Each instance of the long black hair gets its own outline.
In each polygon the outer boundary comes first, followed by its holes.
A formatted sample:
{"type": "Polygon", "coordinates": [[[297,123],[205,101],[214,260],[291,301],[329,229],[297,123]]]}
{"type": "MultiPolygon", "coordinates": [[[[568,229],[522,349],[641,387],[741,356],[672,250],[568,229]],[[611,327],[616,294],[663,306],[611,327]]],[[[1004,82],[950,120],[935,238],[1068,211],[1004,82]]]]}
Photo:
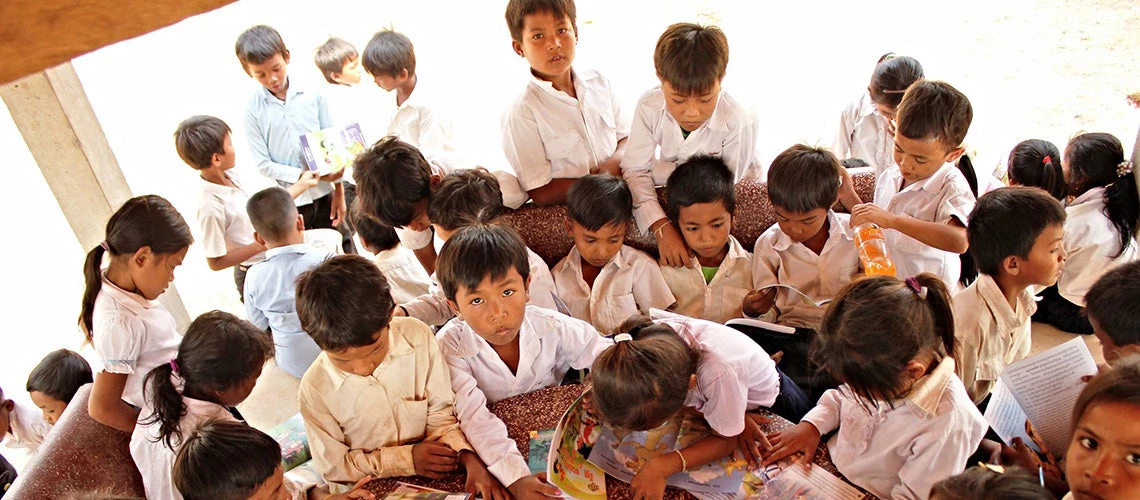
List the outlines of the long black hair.
{"type": "Polygon", "coordinates": [[[1070,168],[1071,176],[1069,180],[1070,190],[1074,195],[1080,195],[1092,188],[1105,187],[1105,207],[1104,212],[1117,230],[1120,244],[1119,256],[1132,244],[1140,217],[1140,195],[1137,191],[1136,179],[1132,172],[1132,164],[1125,159],[1122,144],[1116,137],[1106,133],[1085,133],[1077,136],[1070,141],[1066,149],[1066,161],[1070,168]]]}

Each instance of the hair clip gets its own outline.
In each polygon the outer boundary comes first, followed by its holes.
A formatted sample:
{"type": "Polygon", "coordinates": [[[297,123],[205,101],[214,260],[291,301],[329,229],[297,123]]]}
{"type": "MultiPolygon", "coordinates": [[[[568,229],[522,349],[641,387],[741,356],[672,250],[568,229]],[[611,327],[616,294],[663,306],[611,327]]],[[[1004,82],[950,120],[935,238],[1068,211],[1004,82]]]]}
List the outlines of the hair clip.
{"type": "Polygon", "coordinates": [[[1043,157],[1042,161],[1043,165],[1046,165],[1052,163],[1052,161],[1051,156],[1047,155],[1043,157]]]}
{"type": "Polygon", "coordinates": [[[919,298],[925,300],[927,296],[927,288],[921,285],[915,277],[907,277],[905,282],[919,298]]]}
{"type": "Polygon", "coordinates": [[[629,333],[621,333],[614,336],[613,339],[615,343],[626,341],[629,341],[633,339],[632,335],[629,333]]]}
{"type": "Polygon", "coordinates": [[[1125,160],[1118,164],[1116,171],[1117,177],[1122,177],[1133,172],[1133,163],[1129,160],[1125,160]]]}
{"type": "Polygon", "coordinates": [[[169,362],[172,372],[176,375],[180,375],[180,369],[178,364],[175,358],[172,358],[169,362]]]}
{"type": "Polygon", "coordinates": [[[110,253],[111,251],[109,245],[109,243],[105,240],[103,240],[99,245],[105,252],[110,253]]]}

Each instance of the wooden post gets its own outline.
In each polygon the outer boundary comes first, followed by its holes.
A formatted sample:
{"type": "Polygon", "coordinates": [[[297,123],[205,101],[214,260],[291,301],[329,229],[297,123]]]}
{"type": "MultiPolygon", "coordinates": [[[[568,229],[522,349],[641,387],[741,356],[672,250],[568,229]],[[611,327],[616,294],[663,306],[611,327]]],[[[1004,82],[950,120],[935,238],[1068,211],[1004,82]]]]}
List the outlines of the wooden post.
{"type": "MultiPolygon", "coordinates": [[[[0,94],[67,220],[85,252],[99,244],[103,239],[106,224],[113,212],[132,196],[130,190],[73,66],[69,62],[0,86],[0,94]]],[[[190,324],[189,316],[176,289],[173,284],[159,299],[173,315],[181,332],[190,324]]]]}

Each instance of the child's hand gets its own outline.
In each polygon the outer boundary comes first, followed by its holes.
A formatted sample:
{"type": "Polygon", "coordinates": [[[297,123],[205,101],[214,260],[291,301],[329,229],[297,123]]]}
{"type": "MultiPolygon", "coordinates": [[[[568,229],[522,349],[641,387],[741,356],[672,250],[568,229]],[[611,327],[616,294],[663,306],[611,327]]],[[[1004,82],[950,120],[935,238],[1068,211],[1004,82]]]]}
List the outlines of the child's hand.
{"type": "Polygon", "coordinates": [[[604,173],[621,178],[621,171],[620,166],[621,158],[616,155],[612,155],[606,160],[598,166],[596,171],[590,173],[604,173]]]}
{"type": "Polygon", "coordinates": [[[330,219],[331,223],[334,227],[340,224],[344,219],[347,212],[343,195],[337,196],[335,194],[331,204],[330,213],[330,219]]]}
{"type": "Polygon", "coordinates": [[[761,290],[754,290],[750,292],[744,297],[742,305],[742,310],[747,316],[752,317],[760,316],[770,310],[774,304],[776,293],[776,288],[768,288],[761,290]]]}
{"type": "Polygon", "coordinates": [[[304,170],[294,184],[302,187],[306,190],[317,186],[320,181],[316,172],[311,170],[304,170]]]}
{"type": "Polygon", "coordinates": [[[319,179],[323,181],[330,182],[334,182],[341,179],[344,174],[344,168],[335,172],[331,173],[321,176],[319,179]]]}
{"type": "Polygon", "coordinates": [[[737,438],[738,447],[748,462],[758,462],[762,457],[762,451],[766,451],[771,450],[772,446],[759,424],[771,422],[771,419],[755,413],[745,413],[745,429],[737,438]]]}
{"type": "Polygon", "coordinates": [[[414,466],[416,474],[433,479],[442,479],[448,474],[455,472],[458,468],[459,463],[457,455],[451,448],[436,441],[424,441],[413,446],[412,451],[414,466]]]}
{"type": "Polygon", "coordinates": [[[483,463],[473,451],[462,451],[459,455],[466,472],[465,492],[480,496],[486,500],[506,500],[510,497],[507,492],[495,477],[491,475],[483,463]]]}
{"type": "Polygon", "coordinates": [[[850,226],[854,228],[865,223],[873,223],[885,229],[894,228],[895,215],[872,203],[863,203],[853,207],[850,222],[850,226]]]}
{"type": "Polygon", "coordinates": [[[796,459],[810,469],[811,463],[820,440],[820,434],[817,428],[809,422],[802,422],[784,431],[774,433],[768,436],[772,447],[768,455],[764,460],[763,465],[767,466],[784,458],[799,453],[803,454],[796,459]]]}
{"type": "Polygon", "coordinates": [[[659,262],[661,265],[674,267],[684,267],[689,264],[690,256],[689,251],[682,237],[674,225],[670,222],[666,221],[655,234],[657,235],[657,241],[659,253],[659,262]]]}
{"type": "Polygon", "coordinates": [[[365,476],[356,483],[350,491],[340,494],[330,495],[323,497],[323,500],[352,500],[367,499],[371,500],[377,497],[371,492],[365,489],[364,486],[373,479],[372,476],[365,476]]]}
{"type": "Polygon", "coordinates": [[[666,486],[666,478],[676,471],[669,468],[670,463],[668,459],[676,453],[669,453],[654,458],[644,465],[630,482],[630,488],[633,493],[635,500],[651,500],[662,499],[666,486]]]}
{"type": "Polygon", "coordinates": [[[525,476],[517,480],[508,487],[511,495],[520,500],[537,499],[543,499],[547,497],[561,498],[563,496],[560,489],[546,482],[546,473],[539,473],[537,474],[525,476]]]}

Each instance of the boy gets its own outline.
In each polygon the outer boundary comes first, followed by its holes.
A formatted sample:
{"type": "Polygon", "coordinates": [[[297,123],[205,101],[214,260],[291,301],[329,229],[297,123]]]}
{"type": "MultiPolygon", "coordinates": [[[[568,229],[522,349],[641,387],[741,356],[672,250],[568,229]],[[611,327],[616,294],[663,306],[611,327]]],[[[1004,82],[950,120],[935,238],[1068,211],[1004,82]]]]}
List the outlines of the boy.
{"type": "Polygon", "coordinates": [[[532,474],[503,423],[487,410],[487,405],[506,398],[559,384],[568,370],[590,368],[595,357],[612,344],[587,323],[550,310],[526,305],[530,273],[527,248],[517,232],[508,226],[476,224],[458,231],[443,247],[438,261],[438,276],[448,305],[461,320],[448,323],[439,333],[440,350],[448,364],[456,397],[456,413],[465,435],[480,436],[472,444],[493,475],[518,498],[526,498],[535,493],[557,496],[558,490],[545,484],[532,474]]]}
{"type": "Polygon", "coordinates": [[[1120,266],[1105,274],[1095,282],[1085,296],[1086,313],[1093,328],[1094,334],[1101,343],[1105,360],[1110,366],[1119,360],[1140,352],[1140,262],[1133,262],[1120,266]]]}
{"type": "Polygon", "coordinates": [[[577,179],[568,192],[566,227],[574,241],[574,247],[552,270],[558,297],[565,303],[573,317],[588,321],[604,334],[611,334],[627,319],[638,312],[647,313],[650,308],[665,309],[675,302],[656,262],[646,253],[623,244],[632,216],[632,194],[623,179],[605,174],[593,174],[577,179]]]}
{"type": "Polygon", "coordinates": [[[576,178],[595,173],[619,174],[629,128],[628,118],[623,114],[607,79],[595,70],[576,71],[572,69],[577,40],[576,9],[573,0],[510,0],[506,10],[506,21],[511,34],[513,52],[527,60],[531,74],[530,83],[502,117],[502,140],[504,152],[522,187],[537,205],[565,204],[567,191],[576,178]]]}
{"type": "Polygon", "coordinates": [[[752,255],[730,234],[735,206],[735,189],[732,173],[720,158],[701,155],[692,157],[678,167],[669,177],[666,206],[669,218],[680,229],[686,244],[695,255],[685,267],[662,267],[661,271],[676,301],[674,312],[687,316],[723,323],[729,319],[742,317],[742,303],[745,296],[753,288],[752,271],[752,255]]]}
{"type": "Polygon", "coordinates": [[[431,329],[414,318],[391,318],[394,307],[386,280],[374,264],[359,256],[336,256],[297,278],[297,309],[301,323],[323,351],[301,380],[299,402],[316,468],[336,493],[362,478],[419,475],[438,479],[463,467],[467,473],[467,491],[481,493],[484,498],[505,494],[470,447],[455,418],[448,372],[431,329]]]}
{"type": "Polygon", "coordinates": [[[41,409],[43,419],[50,425],[54,425],[62,414],[78,389],[84,385],[93,382],[93,373],[88,362],[77,353],[66,349],[59,349],[46,355],[29,375],[26,388],[33,403],[41,409]]]}
{"type": "Polygon", "coordinates": [[[34,454],[49,432],[51,427],[41,414],[25,404],[19,404],[14,399],[6,399],[2,388],[0,388],[0,427],[5,433],[0,439],[8,449],[26,449],[29,454],[34,454]]]}
{"type": "Polygon", "coordinates": [[[399,240],[395,230],[378,222],[374,219],[364,214],[361,205],[358,201],[350,209],[350,219],[364,248],[375,256],[373,261],[385,276],[390,286],[393,301],[397,304],[407,302],[429,292],[432,282],[429,276],[410,251],[399,246],[399,240]]]}
{"type": "Polygon", "coordinates": [[[312,248],[304,243],[304,219],[285,190],[280,188],[268,188],[253,195],[246,207],[255,232],[253,237],[267,248],[265,259],[250,268],[245,291],[246,318],[259,328],[271,331],[276,349],[276,362],[281,369],[299,379],[321,350],[301,327],[296,315],[293,284],[297,276],[329,258],[329,254],[312,248]]]}
{"type": "Polygon", "coordinates": [[[629,144],[621,163],[622,174],[634,194],[635,215],[638,228],[642,231],[652,230],[657,240],[661,264],[676,267],[689,265],[689,252],[677,228],[666,216],[656,197],[654,186],[664,184],[676,165],[697,154],[720,156],[732,173],[736,182],[752,176],[757,128],[755,117],[720,88],[728,60],[728,40],[719,28],[680,23],[669,27],[658,40],[654,54],[654,63],[660,86],[645,93],[639,100],[631,127],[629,144]]]}
{"type": "MultiPolygon", "coordinates": [[[[208,266],[216,272],[233,266],[234,281],[241,298],[244,294],[244,284],[249,267],[264,258],[265,247],[254,240],[252,227],[245,210],[248,196],[231,172],[236,160],[229,126],[219,118],[197,114],[181,122],[174,133],[176,150],[185,163],[200,173],[202,194],[198,210],[198,220],[202,234],[201,239],[208,266]]],[[[296,198],[318,184],[316,172],[304,170],[296,182],[288,187],[290,195],[296,198]]]]}

